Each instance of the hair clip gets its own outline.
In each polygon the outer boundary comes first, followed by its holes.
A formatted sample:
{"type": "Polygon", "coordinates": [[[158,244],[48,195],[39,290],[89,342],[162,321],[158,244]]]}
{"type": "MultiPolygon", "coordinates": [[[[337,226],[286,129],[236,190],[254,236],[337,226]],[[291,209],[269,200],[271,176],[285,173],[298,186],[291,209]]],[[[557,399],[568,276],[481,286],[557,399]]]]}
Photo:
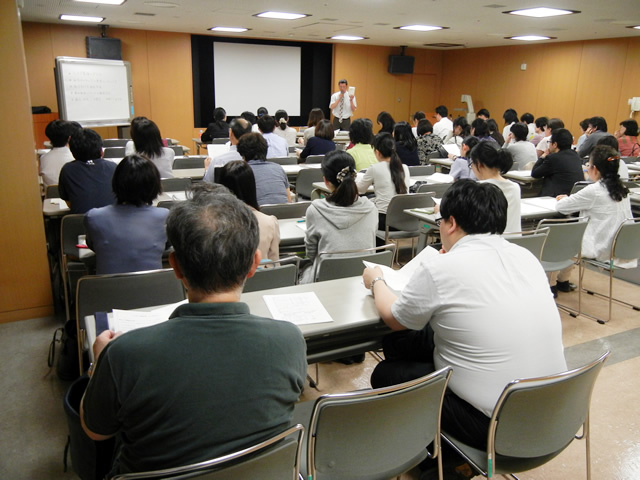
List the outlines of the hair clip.
{"type": "Polygon", "coordinates": [[[610,156],[612,157],[608,157],[607,160],[608,162],[617,161],[615,160],[620,160],[620,156],[610,156]]]}
{"type": "Polygon", "coordinates": [[[356,171],[352,171],[350,167],[346,165],[341,171],[337,173],[336,178],[338,184],[341,184],[348,175],[350,175],[353,177],[354,172],[356,171]]]}

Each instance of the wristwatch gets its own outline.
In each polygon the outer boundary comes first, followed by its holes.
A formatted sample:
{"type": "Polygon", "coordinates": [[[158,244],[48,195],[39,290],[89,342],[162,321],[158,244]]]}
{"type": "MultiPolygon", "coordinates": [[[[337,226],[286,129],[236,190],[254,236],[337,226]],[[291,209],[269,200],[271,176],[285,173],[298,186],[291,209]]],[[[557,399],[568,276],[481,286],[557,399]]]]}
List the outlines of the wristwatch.
{"type": "Polygon", "coordinates": [[[94,364],[92,361],[92,364],[91,362],[87,371],[87,375],[88,375],[90,379],[93,373],[94,368],[94,364]]]}
{"type": "Polygon", "coordinates": [[[375,282],[382,281],[385,283],[386,286],[386,280],[382,277],[377,277],[373,279],[370,285],[370,290],[372,294],[373,295],[375,299],[374,289],[375,282]]]}

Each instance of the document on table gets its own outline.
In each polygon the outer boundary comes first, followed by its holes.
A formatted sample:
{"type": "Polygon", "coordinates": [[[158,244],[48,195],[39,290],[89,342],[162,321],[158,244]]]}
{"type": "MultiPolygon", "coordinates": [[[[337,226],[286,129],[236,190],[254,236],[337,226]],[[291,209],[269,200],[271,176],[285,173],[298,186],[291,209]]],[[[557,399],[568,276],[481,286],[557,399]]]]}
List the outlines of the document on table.
{"type": "Polygon", "coordinates": [[[308,230],[307,229],[307,226],[305,221],[297,221],[296,224],[296,226],[304,231],[308,230]]]}
{"type": "Polygon", "coordinates": [[[458,145],[454,144],[445,144],[441,146],[448,152],[448,153],[456,155],[460,155],[460,149],[458,145]]]}
{"type": "Polygon", "coordinates": [[[395,270],[387,266],[376,264],[371,262],[363,261],[364,265],[369,268],[380,267],[383,273],[384,279],[390,288],[398,292],[404,289],[420,264],[422,260],[439,254],[438,250],[434,249],[433,247],[427,246],[421,252],[402,268],[399,270],[395,270]]]}
{"type": "Polygon", "coordinates": [[[185,298],[183,301],[163,306],[150,311],[126,310],[113,309],[112,330],[116,332],[121,332],[125,333],[129,331],[154,325],[167,321],[169,317],[178,306],[188,302],[185,298]]]}
{"type": "Polygon", "coordinates": [[[296,325],[301,325],[332,322],[333,320],[314,292],[305,292],[305,293],[274,295],[264,295],[263,298],[273,318],[277,320],[287,321],[296,325]]]}

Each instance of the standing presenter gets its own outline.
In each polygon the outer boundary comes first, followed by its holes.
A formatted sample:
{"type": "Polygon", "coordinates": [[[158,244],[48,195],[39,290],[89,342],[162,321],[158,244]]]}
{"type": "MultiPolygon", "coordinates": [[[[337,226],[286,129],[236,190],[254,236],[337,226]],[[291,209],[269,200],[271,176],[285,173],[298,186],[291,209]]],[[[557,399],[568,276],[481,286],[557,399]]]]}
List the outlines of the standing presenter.
{"type": "Polygon", "coordinates": [[[341,79],[339,82],[339,91],[333,94],[330,101],[330,108],[334,116],[333,123],[334,130],[339,130],[348,131],[351,123],[351,118],[357,108],[356,97],[348,91],[348,83],[346,79],[341,79]]]}

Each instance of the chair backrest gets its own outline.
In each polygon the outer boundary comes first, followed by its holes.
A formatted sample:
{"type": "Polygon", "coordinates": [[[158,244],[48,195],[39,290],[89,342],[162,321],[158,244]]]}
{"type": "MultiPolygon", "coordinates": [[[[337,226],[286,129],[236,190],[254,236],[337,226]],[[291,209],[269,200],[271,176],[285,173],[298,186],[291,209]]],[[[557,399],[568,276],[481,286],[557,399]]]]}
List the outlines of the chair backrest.
{"type": "Polygon", "coordinates": [[[280,165],[296,165],[298,160],[294,157],[274,157],[272,158],[268,158],[267,161],[268,161],[279,164],[280,165]]]}
{"type": "Polygon", "coordinates": [[[593,182],[589,181],[577,181],[573,186],[570,192],[570,195],[574,194],[581,190],[593,182]]]}
{"type": "Polygon", "coordinates": [[[169,145],[168,148],[172,149],[174,152],[176,156],[183,156],[184,154],[184,150],[183,146],[179,145],[169,145]]]}
{"type": "Polygon", "coordinates": [[[165,200],[157,203],[156,207],[160,208],[164,208],[169,210],[176,204],[180,202],[176,200],[165,200]]]}
{"type": "Polygon", "coordinates": [[[308,437],[307,462],[309,477],[318,480],[333,478],[380,480],[395,477],[409,470],[429,454],[426,447],[433,442],[434,446],[432,455],[437,456],[439,452],[440,413],[444,394],[451,372],[450,366],[426,376],[401,384],[379,389],[340,394],[324,395],[316,401],[311,418],[308,437]]]}
{"type": "Polygon", "coordinates": [[[107,148],[114,147],[126,147],[127,142],[131,140],[129,139],[104,139],[103,142],[103,147],[107,148]]]}
{"type": "Polygon", "coordinates": [[[162,188],[163,192],[179,191],[183,192],[190,188],[192,182],[190,178],[166,178],[161,180],[162,188]]]}
{"type": "Polygon", "coordinates": [[[163,269],[141,272],[88,276],[84,276],[78,280],[76,295],[76,314],[79,329],[84,328],[84,317],[98,312],[107,312],[113,309],[132,309],[178,302],[186,298],[182,282],[176,278],[173,269],[163,269]]]}
{"type": "Polygon", "coordinates": [[[545,243],[549,233],[549,227],[544,227],[539,229],[512,233],[507,234],[502,236],[507,240],[512,243],[516,244],[530,251],[534,256],[540,260],[545,243]]]}
{"type": "Polygon", "coordinates": [[[575,217],[577,218],[557,219],[544,219],[539,222],[537,228],[549,227],[549,232],[543,248],[542,254],[540,258],[542,262],[561,262],[576,257],[580,254],[582,243],[582,239],[589,219],[585,217],[575,217]]]}
{"type": "Polygon", "coordinates": [[[190,157],[181,157],[175,158],[173,165],[173,169],[183,169],[200,168],[204,168],[204,157],[198,156],[194,156],[190,157]]]}
{"type": "Polygon", "coordinates": [[[423,184],[418,188],[417,193],[426,193],[431,192],[433,197],[442,198],[443,194],[454,184],[450,183],[430,183],[428,184],[423,184]]]}
{"type": "Polygon", "coordinates": [[[627,219],[619,228],[614,238],[612,245],[612,257],[623,259],[635,259],[640,258],[640,218],[627,219]]]}
{"type": "Polygon", "coordinates": [[[313,189],[312,183],[316,182],[323,182],[323,174],[321,168],[302,168],[297,176],[296,183],[296,196],[304,198],[311,198],[311,193],[313,189]]]}
{"type": "Polygon", "coordinates": [[[394,196],[391,200],[387,209],[386,220],[386,229],[393,228],[397,230],[408,232],[417,232],[423,222],[417,218],[403,212],[406,209],[434,207],[433,197],[427,194],[418,193],[416,194],[399,194],[394,196]]]}
{"type": "Polygon", "coordinates": [[[254,446],[208,461],[186,466],[149,472],[125,474],[115,476],[112,480],[165,479],[233,480],[257,479],[266,480],[298,480],[300,452],[304,430],[303,425],[297,424],[283,432],[254,446]]]}
{"type": "Polygon", "coordinates": [[[103,157],[106,158],[121,158],[125,157],[125,147],[108,147],[104,148],[104,153],[103,157]]]}
{"type": "Polygon", "coordinates": [[[272,215],[279,219],[300,218],[305,216],[308,207],[310,206],[311,202],[296,202],[292,203],[272,204],[261,205],[260,211],[266,215],[272,215]]]}
{"type": "Polygon", "coordinates": [[[488,451],[507,456],[523,458],[532,458],[546,456],[563,450],[572,440],[588,419],[591,395],[597,377],[610,352],[607,351],[596,360],[582,367],[566,372],[546,377],[516,380],[509,383],[505,388],[496,405],[490,422],[488,451]]]}
{"type": "Polygon", "coordinates": [[[409,166],[408,168],[411,176],[423,176],[430,175],[435,173],[435,165],[421,165],[417,166],[409,166]]]}
{"type": "Polygon", "coordinates": [[[77,256],[78,250],[77,246],[78,242],[78,236],[86,234],[86,231],[84,225],[84,214],[71,214],[63,216],[61,223],[61,251],[63,256],[70,255],[77,256]]]}
{"type": "Polygon", "coordinates": [[[319,253],[314,264],[315,271],[314,276],[314,281],[318,282],[350,277],[361,275],[364,268],[363,260],[391,267],[393,262],[394,255],[396,246],[392,244],[382,246],[368,249],[330,252],[323,252],[319,253]]]}
{"type": "Polygon", "coordinates": [[[215,138],[208,142],[206,143],[213,144],[223,144],[223,145],[229,142],[231,140],[228,138],[215,138]]]}
{"type": "Polygon", "coordinates": [[[305,163],[310,164],[321,164],[325,157],[325,155],[310,155],[306,157],[305,163]]]}
{"type": "Polygon", "coordinates": [[[50,185],[46,186],[45,193],[45,198],[59,198],[59,188],[57,184],[55,185],[50,185]]]}
{"type": "Polygon", "coordinates": [[[252,277],[247,279],[243,289],[243,293],[284,287],[293,286],[297,283],[300,257],[287,257],[282,259],[261,263],[260,266],[252,277]]]}

